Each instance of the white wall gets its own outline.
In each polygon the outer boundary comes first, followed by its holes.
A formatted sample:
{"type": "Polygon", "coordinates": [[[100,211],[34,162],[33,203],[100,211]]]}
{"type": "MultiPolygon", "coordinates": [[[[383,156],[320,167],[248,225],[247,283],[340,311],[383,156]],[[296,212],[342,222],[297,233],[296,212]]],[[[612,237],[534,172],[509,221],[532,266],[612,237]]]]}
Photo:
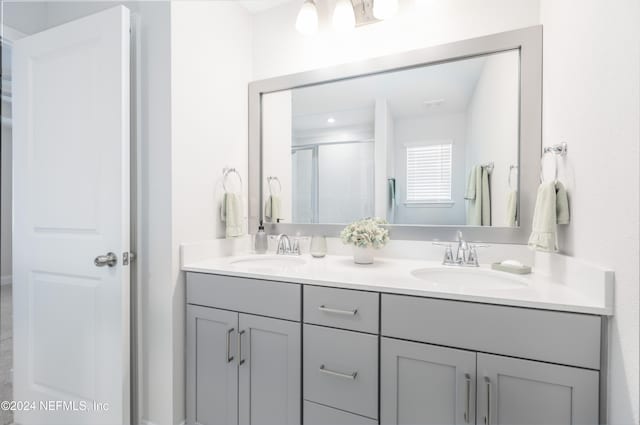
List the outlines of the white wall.
{"type": "Polygon", "coordinates": [[[293,1],[253,16],[253,51],[254,79],[261,79],[394,53],[538,24],[539,10],[539,0],[488,0],[480,2],[471,0],[400,0],[399,13],[394,19],[360,28],[346,34],[327,29],[326,19],[333,0],[326,2],[318,2],[321,16],[320,29],[315,36],[303,36],[295,30],[294,24],[301,2],[293,1]]]}
{"type": "Polygon", "coordinates": [[[464,225],[466,221],[466,214],[464,196],[466,177],[465,165],[466,113],[446,113],[419,117],[396,119],[395,130],[395,157],[397,196],[398,203],[396,218],[396,223],[407,224],[429,224],[433,225],[444,224],[457,224],[464,225]],[[406,144],[418,142],[440,142],[449,141],[453,142],[452,161],[452,194],[453,206],[431,206],[405,205],[406,199],[406,144]]]}
{"type": "Polygon", "coordinates": [[[609,375],[610,392],[609,405],[609,424],[622,425],[640,424],[639,403],[639,321],[639,238],[640,72],[640,2],[633,0],[609,2],[586,0],[579,3],[569,0],[541,0],[541,21],[544,26],[544,75],[543,140],[546,145],[567,141],[569,149],[562,177],[568,183],[572,214],[571,225],[561,231],[560,248],[568,254],[609,267],[615,271],[615,315],[611,324],[609,375]]]}
{"type": "MultiPolygon", "coordinates": [[[[467,109],[466,174],[473,166],[493,162],[494,168],[491,177],[491,226],[508,226],[507,209],[507,197],[510,190],[508,185],[509,165],[518,165],[519,97],[519,54],[512,51],[488,56],[467,109]]],[[[514,187],[516,187],[514,173],[514,187]]]]}
{"type": "MultiPolygon", "coordinates": [[[[171,82],[172,104],[171,110],[172,136],[171,202],[172,208],[171,272],[168,276],[171,281],[170,303],[172,308],[168,319],[173,322],[172,331],[172,362],[173,378],[171,387],[162,387],[168,404],[173,397],[174,408],[172,420],[176,425],[185,419],[185,385],[185,312],[184,273],[179,272],[179,244],[183,243],[216,238],[224,235],[224,225],[219,219],[222,190],[222,169],[227,166],[236,168],[242,176],[245,201],[245,217],[248,173],[248,84],[251,79],[251,22],[248,13],[240,5],[227,1],[211,2],[182,1],[171,3],[171,82]]],[[[167,423],[171,419],[164,418],[162,423],[167,423]]]]}

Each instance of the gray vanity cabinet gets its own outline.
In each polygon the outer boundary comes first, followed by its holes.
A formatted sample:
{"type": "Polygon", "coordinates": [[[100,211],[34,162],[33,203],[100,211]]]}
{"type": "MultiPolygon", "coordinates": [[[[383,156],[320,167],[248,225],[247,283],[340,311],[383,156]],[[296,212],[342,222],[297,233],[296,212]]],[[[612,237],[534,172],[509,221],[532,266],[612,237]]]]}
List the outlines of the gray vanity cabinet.
{"type": "Polygon", "coordinates": [[[475,424],[475,403],[476,353],[473,352],[387,338],[381,338],[381,423],[385,425],[414,424],[475,424]]]}
{"type": "Polygon", "coordinates": [[[241,424],[296,425],[300,423],[301,413],[300,403],[301,359],[300,350],[301,328],[300,323],[193,305],[189,305],[187,313],[187,425],[194,425],[236,425],[241,424]]]}
{"type": "Polygon", "coordinates": [[[582,424],[597,424],[599,411],[599,373],[596,371],[500,356],[478,353],[477,360],[478,424],[498,425],[545,424],[561,425],[582,424]]]}
{"type": "Polygon", "coordinates": [[[195,273],[188,273],[187,281],[187,425],[299,425],[301,421],[301,295],[300,285],[195,273]]]}

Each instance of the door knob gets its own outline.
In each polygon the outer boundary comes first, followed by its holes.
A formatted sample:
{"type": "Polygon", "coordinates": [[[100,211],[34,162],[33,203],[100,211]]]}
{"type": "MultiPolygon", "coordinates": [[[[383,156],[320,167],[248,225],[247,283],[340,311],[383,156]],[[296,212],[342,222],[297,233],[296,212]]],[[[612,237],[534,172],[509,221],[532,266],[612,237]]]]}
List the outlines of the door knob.
{"type": "Polygon", "coordinates": [[[95,266],[100,267],[104,267],[105,265],[109,267],[114,267],[117,263],[117,255],[112,252],[110,252],[105,255],[101,255],[95,258],[94,262],[95,266]]]}

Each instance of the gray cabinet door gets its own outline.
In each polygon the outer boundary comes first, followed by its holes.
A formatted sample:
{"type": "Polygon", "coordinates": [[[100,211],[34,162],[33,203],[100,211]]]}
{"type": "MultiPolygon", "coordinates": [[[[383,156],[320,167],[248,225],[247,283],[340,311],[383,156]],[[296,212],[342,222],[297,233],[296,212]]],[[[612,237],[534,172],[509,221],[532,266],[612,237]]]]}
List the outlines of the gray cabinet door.
{"type": "Polygon", "coordinates": [[[240,314],[239,325],[240,330],[238,347],[240,392],[239,401],[239,423],[245,425],[267,424],[272,425],[299,425],[301,421],[301,327],[300,323],[245,314],[240,314]]]}
{"type": "Polygon", "coordinates": [[[199,424],[206,425],[238,425],[238,387],[236,353],[235,346],[238,321],[238,314],[233,312],[197,306],[187,305],[187,425],[199,424]]]}
{"type": "Polygon", "coordinates": [[[381,345],[381,423],[386,425],[451,424],[475,424],[475,397],[476,353],[472,352],[386,338],[382,337],[381,345]]]}
{"type": "Polygon", "coordinates": [[[598,423],[599,387],[599,373],[596,371],[479,353],[477,362],[478,424],[529,425],[540,424],[551,425],[585,425],[598,423]]]}

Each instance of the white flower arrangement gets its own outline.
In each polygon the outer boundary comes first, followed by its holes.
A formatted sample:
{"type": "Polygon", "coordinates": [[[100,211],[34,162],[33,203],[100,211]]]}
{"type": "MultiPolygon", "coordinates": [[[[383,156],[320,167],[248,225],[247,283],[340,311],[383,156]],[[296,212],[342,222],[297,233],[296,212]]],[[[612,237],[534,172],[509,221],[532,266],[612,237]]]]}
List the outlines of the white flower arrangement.
{"type": "Polygon", "coordinates": [[[357,247],[366,248],[373,248],[378,249],[383,247],[389,240],[389,231],[381,226],[388,223],[386,220],[375,217],[369,217],[354,222],[346,226],[340,234],[343,244],[351,244],[357,247]]]}

